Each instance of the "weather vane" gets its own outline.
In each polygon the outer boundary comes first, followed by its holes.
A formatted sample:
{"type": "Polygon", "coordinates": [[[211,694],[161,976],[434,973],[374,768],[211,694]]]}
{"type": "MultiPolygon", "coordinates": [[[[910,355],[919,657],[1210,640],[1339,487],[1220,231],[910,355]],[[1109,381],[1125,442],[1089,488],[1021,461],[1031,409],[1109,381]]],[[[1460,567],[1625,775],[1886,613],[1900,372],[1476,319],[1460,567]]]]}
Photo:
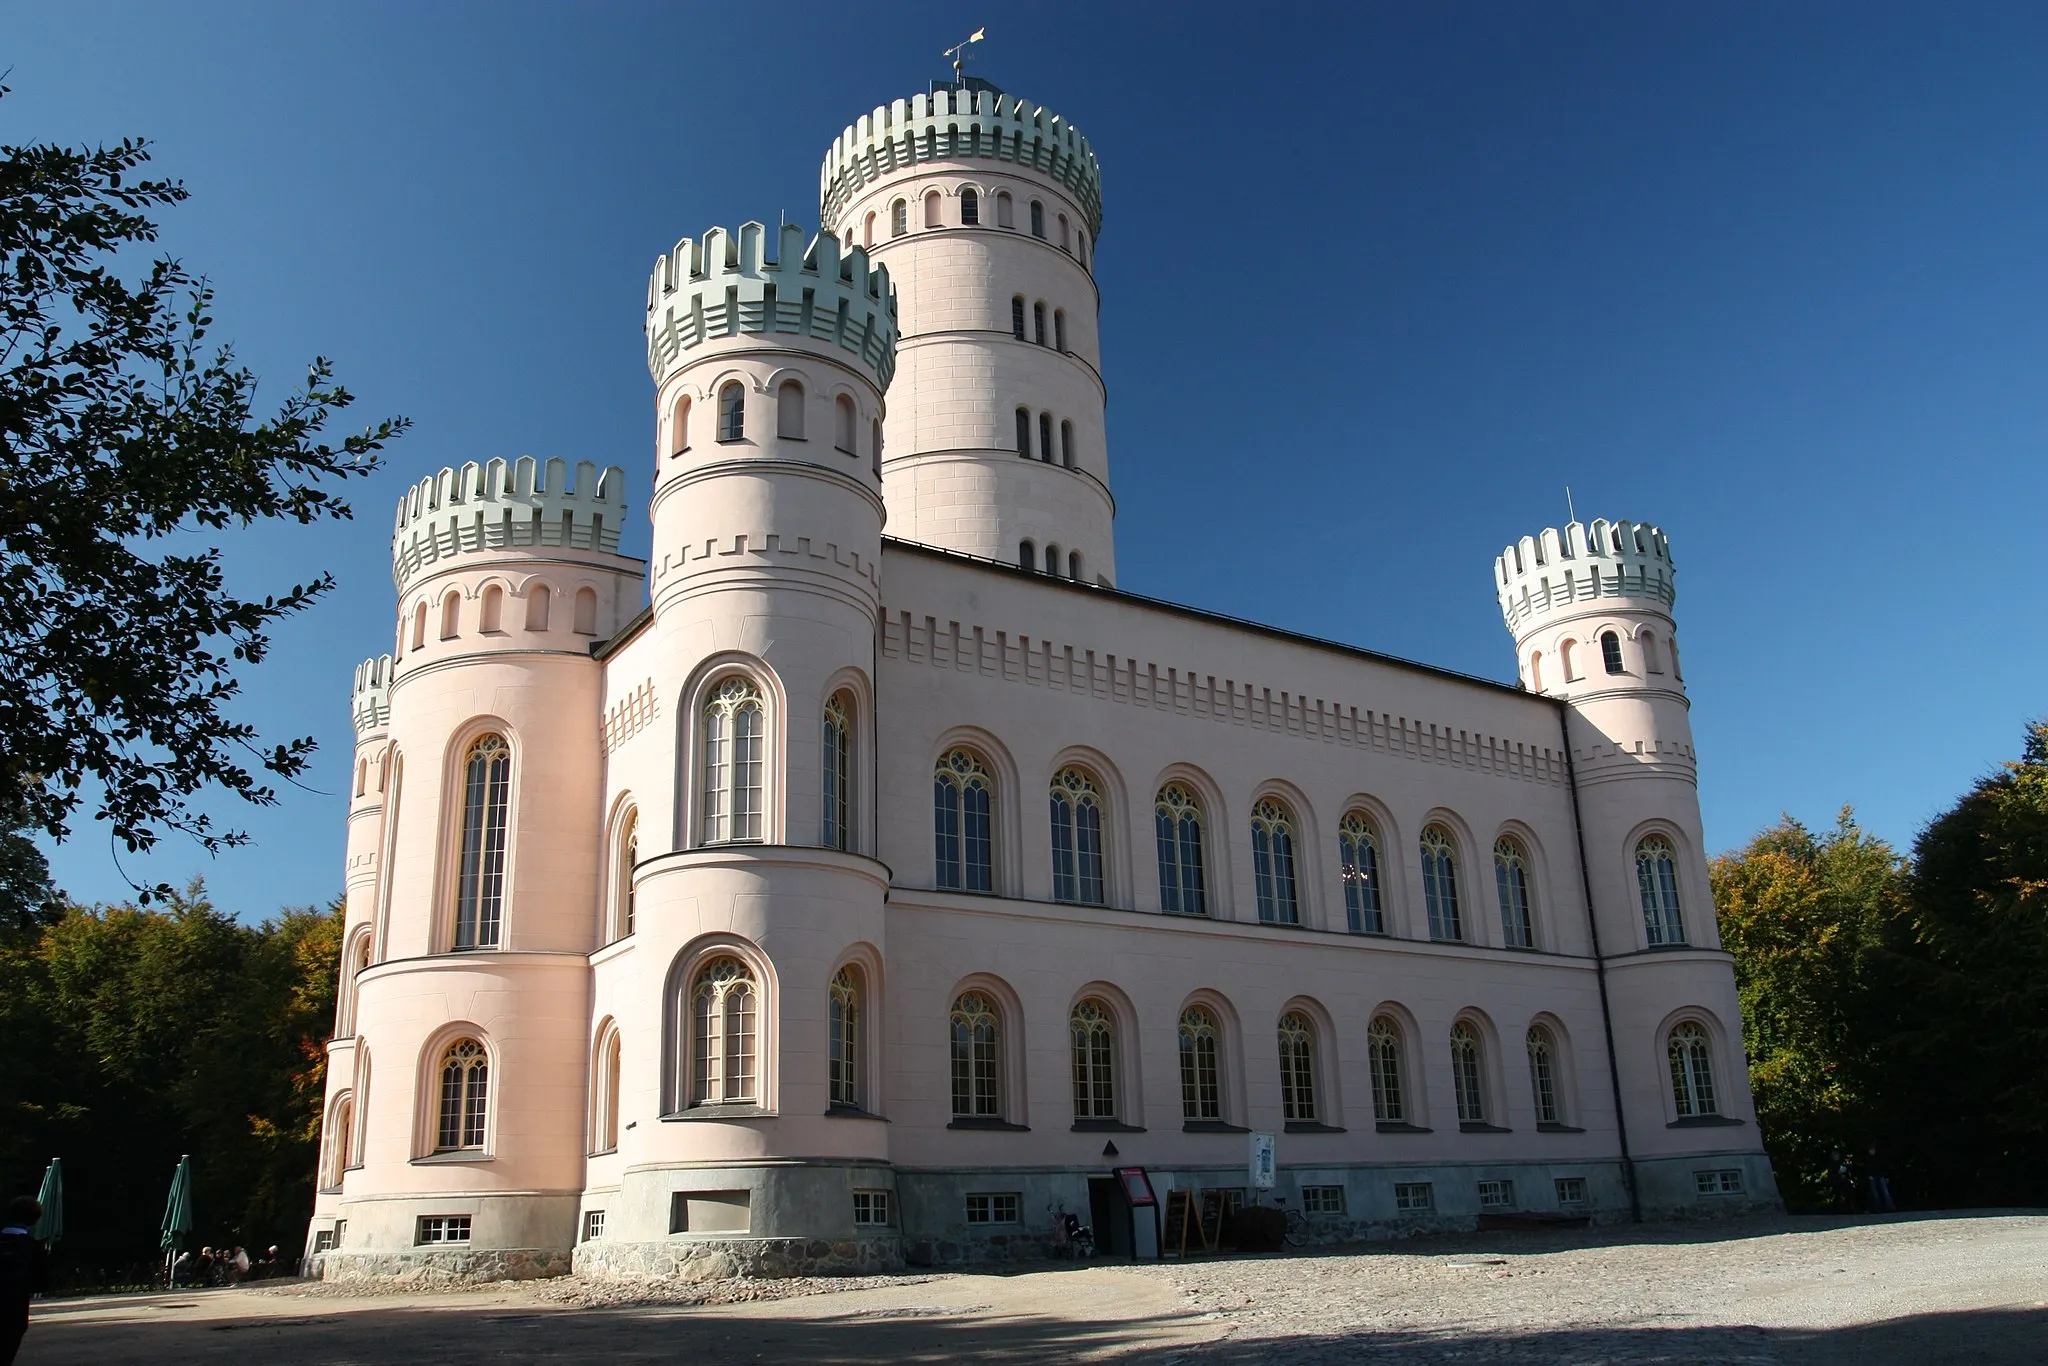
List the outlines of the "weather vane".
{"type": "Polygon", "coordinates": [[[946,50],[943,55],[950,60],[953,68],[956,86],[962,83],[964,62],[968,55],[965,50],[972,44],[982,41],[985,36],[985,28],[978,28],[973,34],[962,42],[946,50]]]}

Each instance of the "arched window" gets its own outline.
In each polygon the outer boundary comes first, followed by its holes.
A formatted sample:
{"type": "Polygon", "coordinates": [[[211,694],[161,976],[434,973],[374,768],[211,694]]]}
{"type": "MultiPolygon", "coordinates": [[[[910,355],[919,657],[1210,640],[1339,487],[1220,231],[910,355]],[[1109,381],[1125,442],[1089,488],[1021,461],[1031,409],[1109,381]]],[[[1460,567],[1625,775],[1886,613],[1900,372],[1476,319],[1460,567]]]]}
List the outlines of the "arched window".
{"type": "Polygon", "coordinates": [[[1625,673],[1619,635],[1612,630],[1602,634],[1600,640],[1605,671],[1612,676],[1625,673]]]}
{"type": "Polygon", "coordinates": [[[861,1109],[860,1025],[861,1011],[858,969],[847,965],[836,973],[829,987],[828,1006],[828,1072],[829,1104],[836,1107],[861,1109]]]}
{"type": "Polygon", "coordinates": [[[1042,300],[1033,304],[1034,341],[1037,345],[1046,346],[1048,341],[1046,307],[1042,300]]]}
{"type": "Polygon", "coordinates": [[[942,226],[941,208],[942,196],[938,190],[931,190],[924,196],[924,213],[923,226],[928,229],[942,226]]]}
{"type": "Polygon", "coordinates": [[[1284,1119],[1289,1122],[1314,1122],[1318,1119],[1316,1085],[1316,1043],[1313,1023],[1304,1013],[1296,1011],[1285,1014],[1279,1022],[1278,1036],[1284,1119]]]}
{"type": "Polygon", "coordinates": [[[632,935],[636,929],[636,891],[634,881],[634,871],[638,861],[638,820],[636,808],[628,808],[620,823],[614,872],[615,902],[616,907],[614,937],[621,938],[632,935]]]}
{"type": "Polygon", "coordinates": [[[956,1119],[998,1119],[1002,1117],[999,1052],[999,1018],[994,1003],[980,992],[966,992],[955,1000],[950,1015],[951,1039],[951,1085],[953,1113],[956,1119]]]}
{"type": "Polygon", "coordinates": [[[1040,460],[1050,464],[1054,458],[1053,433],[1053,419],[1049,413],[1041,412],[1038,419],[1039,429],[1039,444],[1038,451],[1040,460]]]}
{"type": "Polygon", "coordinates": [[[777,436],[783,439],[805,439],[805,396],[803,386],[795,380],[787,380],[777,388],[777,436]]]}
{"type": "Polygon", "coordinates": [[[504,592],[501,586],[493,584],[485,589],[482,599],[479,622],[479,632],[486,634],[502,633],[502,623],[504,592]]]}
{"type": "Polygon", "coordinates": [[[1162,787],[1155,800],[1155,830],[1162,908],[1170,914],[1206,915],[1202,811],[1192,791],[1177,783],[1162,787]]]}
{"type": "Polygon", "coordinates": [[[415,650],[423,649],[425,643],[428,614],[428,604],[422,600],[416,607],[415,611],[413,635],[411,648],[415,650]]]}
{"type": "Polygon", "coordinates": [[[883,448],[883,429],[880,418],[871,419],[871,465],[875,478],[880,479],[882,472],[883,448]]]}
{"type": "Polygon", "coordinates": [[[1060,550],[1057,545],[1049,544],[1045,547],[1044,572],[1055,576],[1059,571],[1060,565],[1060,550]]]}
{"type": "Polygon", "coordinates": [[[1030,229],[1033,236],[1043,239],[1046,235],[1044,207],[1042,203],[1034,200],[1030,205],[1029,213],[1030,229]]]}
{"type": "Polygon", "coordinates": [[[1295,859],[1295,830],[1291,815],[1278,801],[1268,798],[1257,803],[1251,818],[1256,898],[1259,920],[1269,923],[1297,924],[1300,918],[1295,859]]]}
{"type": "Polygon", "coordinates": [[[460,592],[451,590],[443,597],[440,630],[440,638],[444,640],[456,638],[459,633],[460,607],[460,592]]]}
{"type": "Polygon", "coordinates": [[[356,1032],[356,1012],[359,975],[370,965],[371,933],[366,927],[351,943],[341,968],[341,979],[338,992],[336,1038],[352,1037],[356,1032]]]}
{"type": "Polygon", "coordinates": [[[1431,939],[1454,941],[1463,939],[1457,887],[1455,848],[1449,831],[1439,825],[1431,825],[1422,830],[1420,845],[1428,926],[1431,939]]]}
{"type": "Polygon", "coordinates": [[[1526,1041],[1535,1111],[1537,1122],[1542,1125],[1562,1124],[1562,1111],[1559,1100],[1557,1046],[1551,1031],[1542,1024],[1529,1028],[1526,1041]]]}
{"type": "Polygon", "coordinates": [[[1060,425],[1060,437],[1061,461],[1065,468],[1075,468],[1073,429],[1071,421],[1063,420],[1060,425]]]}
{"type": "Polygon", "coordinates": [[[1054,900],[1097,905],[1105,904],[1102,800],[1092,776],[1082,769],[1070,766],[1061,770],[1052,781],[1050,795],[1054,900]]]}
{"type": "Polygon", "coordinates": [[[1544,687],[1542,674],[1543,656],[1542,651],[1536,651],[1531,653],[1529,668],[1529,682],[1531,691],[1542,693],[1544,687]]]}
{"type": "Polygon", "coordinates": [[[1023,296],[1013,296],[1011,314],[1013,337],[1018,340],[1026,340],[1026,304],[1023,296]]]}
{"type": "Polygon", "coordinates": [[[1036,571],[1038,564],[1036,546],[1031,540],[1026,539],[1020,542],[1019,553],[1019,567],[1028,571],[1036,571]]]}
{"type": "Polygon", "coordinates": [[[1579,675],[1576,663],[1576,641],[1566,640],[1559,645],[1559,658],[1565,682],[1577,681],[1579,675]]]}
{"type": "Polygon", "coordinates": [[[1066,327],[1064,310],[1055,310],[1053,317],[1054,323],[1054,341],[1055,349],[1062,353],[1067,352],[1066,327]]]}
{"type": "Polygon", "coordinates": [[[597,635],[597,595],[594,588],[584,587],[577,591],[573,605],[573,629],[578,633],[586,635],[597,635]]]}
{"type": "Polygon", "coordinates": [[[1461,1124],[1483,1124],[1488,1123],[1482,1045],[1477,1029],[1468,1021],[1459,1021],[1452,1028],[1450,1038],[1453,1079],[1458,1115],[1461,1124]]]}
{"type": "Polygon", "coordinates": [[[1066,215],[1058,214],[1059,244],[1062,250],[1071,250],[1069,227],[1066,215]]]}
{"type": "Polygon", "coordinates": [[[1181,1082],[1184,1120],[1196,1122],[1217,1122],[1222,1117],[1219,1060],[1219,1031],[1215,1017],[1205,1008],[1193,1005],[1182,1013],[1178,1031],[1181,1082]]]}
{"type": "Polygon", "coordinates": [[[1402,1054],[1403,1046],[1399,1028],[1389,1017],[1382,1015],[1372,1019],[1367,1032],[1368,1062],[1375,1118],[1380,1123],[1399,1124],[1407,1122],[1402,1054]]]}
{"type": "Polygon", "coordinates": [[[354,1099],[345,1092],[336,1103],[323,1135],[324,1149],[321,1162],[320,1189],[325,1190],[339,1189],[343,1183],[343,1174],[347,1167],[351,1136],[354,1125],[354,1099]]]}
{"type": "Polygon", "coordinates": [[[680,455],[690,448],[689,420],[691,412],[691,398],[684,394],[676,400],[671,414],[669,444],[672,455],[680,455]]]}
{"type": "Polygon", "coordinates": [[[852,848],[850,796],[851,788],[851,699],[842,691],[828,699],[824,707],[822,734],[822,842],[826,847],[844,850],[852,848]]]}
{"type": "Polygon", "coordinates": [[[622,1041],[620,1032],[613,1026],[603,1036],[592,1078],[591,1117],[591,1151],[593,1155],[614,1152],[618,1147],[622,1041]]]}
{"type": "Polygon", "coordinates": [[[717,685],[703,711],[702,817],[700,824],[701,844],[759,841],[762,837],[764,712],[759,689],[749,678],[734,676],[717,685]]]}
{"type": "Polygon", "coordinates": [[[458,949],[494,948],[499,942],[503,904],[510,783],[510,747],[502,736],[488,733],[471,742],[464,759],[462,822],[458,868],[454,946],[458,949]]]}
{"type": "Polygon", "coordinates": [[[940,759],[934,774],[935,880],[940,888],[981,892],[992,892],[992,810],[993,782],[978,756],[964,749],[953,749],[940,759]]]}
{"type": "Polygon", "coordinates": [[[1636,866],[1640,899],[1645,922],[1647,942],[1653,946],[1683,945],[1687,942],[1679,898],[1675,852],[1669,840],[1658,834],[1642,839],[1636,850],[1636,866]]]}
{"type": "Polygon", "coordinates": [[[1533,929],[1528,858],[1520,843],[1511,837],[1502,837],[1495,843],[1494,856],[1504,946],[1515,948],[1533,948],[1533,929]]]}
{"type": "Polygon", "coordinates": [[[440,1063],[440,1083],[436,1151],[480,1150],[484,1146],[488,1104],[488,1058],[482,1045],[474,1038],[462,1038],[452,1042],[442,1055],[440,1063]]]}
{"type": "Polygon", "coordinates": [[[1674,1027],[1670,1035],[1668,1049],[1676,1114],[1681,1118],[1712,1116],[1719,1113],[1712,1072],[1710,1039],[1704,1027],[1688,1020],[1674,1027]]]}
{"type": "Polygon", "coordinates": [[[1669,646],[1673,676],[1682,683],[1683,675],[1677,643],[1674,636],[1669,642],[1669,646]]]}
{"type": "Polygon", "coordinates": [[[1638,634],[1639,647],[1642,657],[1645,674],[1661,674],[1663,670],[1657,653],[1654,634],[1645,630],[1638,634]]]}
{"type": "Polygon", "coordinates": [[[1014,228],[1014,217],[1012,196],[1006,191],[998,191],[996,198],[997,225],[1002,228],[1014,228]]]}
{"type": "Polygon", "coordinates": [[[1077,1004],[1070,1019],[1072,1050],[1074,1113],[1076,1120],[1112,1120],[1116,1118],[1114,1017],[1102,1003],[1091,999],[1077,1004]]]}
{"type": "Polygon", "coordinates": [[[1083,577],[1083,563],[1081,554],[1077,551],[1070,551],[1068,555],[1067,573],[1069,578],[1080,582],[1083,577]]]}
{"type": "Polygon", "coordinates": [[[864,248],[872,248],[874,241],[876,216],[875,212],[868,212],[864,218],[861,236],[861,241],[864,248]]]}
{"type": "Polygon", "coordinates": [[[856,404],[850,396],[840,394],[834,401],[835,423],[835,448],[846,455],[857,455],[857,438],[858,416],[856,404]]]}
{"type": "Polygon", "coordinates": [[[1029,458],[1031,454],[1031,419],[1028,409],[1020,406],[1015,410],[1016,449],[1021,456],[1029,458]]]}
{"type": "Polygon", "coordinates": [[[1087,232],[1080,229],[1077,233],[1078,243],[1078,258],[1085,269],[1089,264],[1089,246],[1087,232]]]}
{"type": "Polygon", "coordinates": [[[979,202],[977,192],[971,188],[963,188],[960,193],[960,219],[963,226],[979,226],[979,202]]]}
{"type": "Polygon", "coordinates": [[[721,387],[718,396],[718,410],[719,422],[718,441],[723,442],[732,442],[744,439],[745,434],[744,411],[744,386],[739,380],[732,380],[721,387]]]}
{"type": "Polygon", "coordinates": [[[900,237],[908,231],[908,208],[906,200],[898,199],[891,206],[891,237],[900,237]]]}
{"type": "Polygon", "coordinates": [[[527,590],[526,629],[533,632],[546,632],[549,628],[552,591],[546,584],[534,584],[527,590]]]}
{"type": "Polygon", "coordinates": [[[1340,863],[1348,926],[1352,933],[1385,933],[1384,915],[1380,889],[1379,836],[1372,822],[1362,813],[1354,811],[1346,815],[1340,826],[1340,863]]]}
{"type": "Polygon", "coordinates": [[[693,1041],[690,1096],[693,1105],[755,1102],[757,1098],[757,989],[751,969],[737,958],[722,956],[709,961],[696,975],[691,994],[693,1041]]]}

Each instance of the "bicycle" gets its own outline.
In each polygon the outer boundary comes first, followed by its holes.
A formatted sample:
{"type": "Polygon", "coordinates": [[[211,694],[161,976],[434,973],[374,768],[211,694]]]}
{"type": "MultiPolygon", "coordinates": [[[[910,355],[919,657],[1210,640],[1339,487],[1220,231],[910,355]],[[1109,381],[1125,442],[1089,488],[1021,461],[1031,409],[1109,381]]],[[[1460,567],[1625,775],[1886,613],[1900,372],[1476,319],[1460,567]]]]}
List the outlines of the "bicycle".
{"type": "Polygon", "coordinates": [[[1048,1212],[1053,1215],[1053,1249],[1056,1256],[1077,1260],[1094,1258],[1095,1252],[1094,1236],[1091,1229],[1080,1221],[1078,1217],[1065,1211],[1063,1204],[1047,1205],[1048,1212]]]}
{"type": "Polygon", "coordinates": [[[1298,1248],[1307,1246],[1311,1230],[1306,1216],[1300,1210],[1288,1208],[1285,1197],[1275,1197],[1274,1204],[1283,1215],[1285,1222],[1283,1241],[1287,1247],[1298,1248]]]}

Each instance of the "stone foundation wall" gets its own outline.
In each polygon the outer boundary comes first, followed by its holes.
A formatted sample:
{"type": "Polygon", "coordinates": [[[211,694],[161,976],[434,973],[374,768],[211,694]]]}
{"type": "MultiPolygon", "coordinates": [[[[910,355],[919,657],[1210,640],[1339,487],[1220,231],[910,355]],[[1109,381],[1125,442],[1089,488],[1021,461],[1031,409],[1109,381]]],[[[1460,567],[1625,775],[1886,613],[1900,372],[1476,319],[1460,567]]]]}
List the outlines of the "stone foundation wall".
{"type": "Polygon", "coordinates": [[[603,1239],[580,1244],[574,1254],[574,1273],[591,1279],[665,1279],[689,1282],[745,1277],[758,1278],[879,1274],[903,1270],[905,1259],[900,1239],[893,1235],[843,1240],[787,1238],[673,1238],[655,1242],[616,1242],[603,1239]]]}
{"type": "Polygon", "coordinates": [[[549,1278],[571,1274],[573,1257],[569,1249],[446,1250],[422,1249],[408,1252],[381,1253],[334,1251],[311,1257],[310,1274],[317,1279],[338,1282],[386,1282],[396,1286],[438,1286],[549,1278]]]}

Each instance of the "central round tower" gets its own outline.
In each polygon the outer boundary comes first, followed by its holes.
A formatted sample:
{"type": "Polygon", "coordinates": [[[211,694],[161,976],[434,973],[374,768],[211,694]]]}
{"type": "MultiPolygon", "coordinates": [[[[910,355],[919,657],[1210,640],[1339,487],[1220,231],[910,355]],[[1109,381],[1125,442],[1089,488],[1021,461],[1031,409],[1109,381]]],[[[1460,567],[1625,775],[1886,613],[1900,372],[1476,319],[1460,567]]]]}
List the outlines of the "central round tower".
{"type": "Polygon", "coordinates": [[[899,377],[884,433],[884,482],[891,534],[899,537],[1095,583],[1114,584],[1113,502],[1109,485],[1093,262],[1101,225],[1100,169],[1089,143],[1062,117],[975,79],[878,108],[845,130],[826,155],[820,180],[823,226],[886,267],[900,297],[899,377]]]}

